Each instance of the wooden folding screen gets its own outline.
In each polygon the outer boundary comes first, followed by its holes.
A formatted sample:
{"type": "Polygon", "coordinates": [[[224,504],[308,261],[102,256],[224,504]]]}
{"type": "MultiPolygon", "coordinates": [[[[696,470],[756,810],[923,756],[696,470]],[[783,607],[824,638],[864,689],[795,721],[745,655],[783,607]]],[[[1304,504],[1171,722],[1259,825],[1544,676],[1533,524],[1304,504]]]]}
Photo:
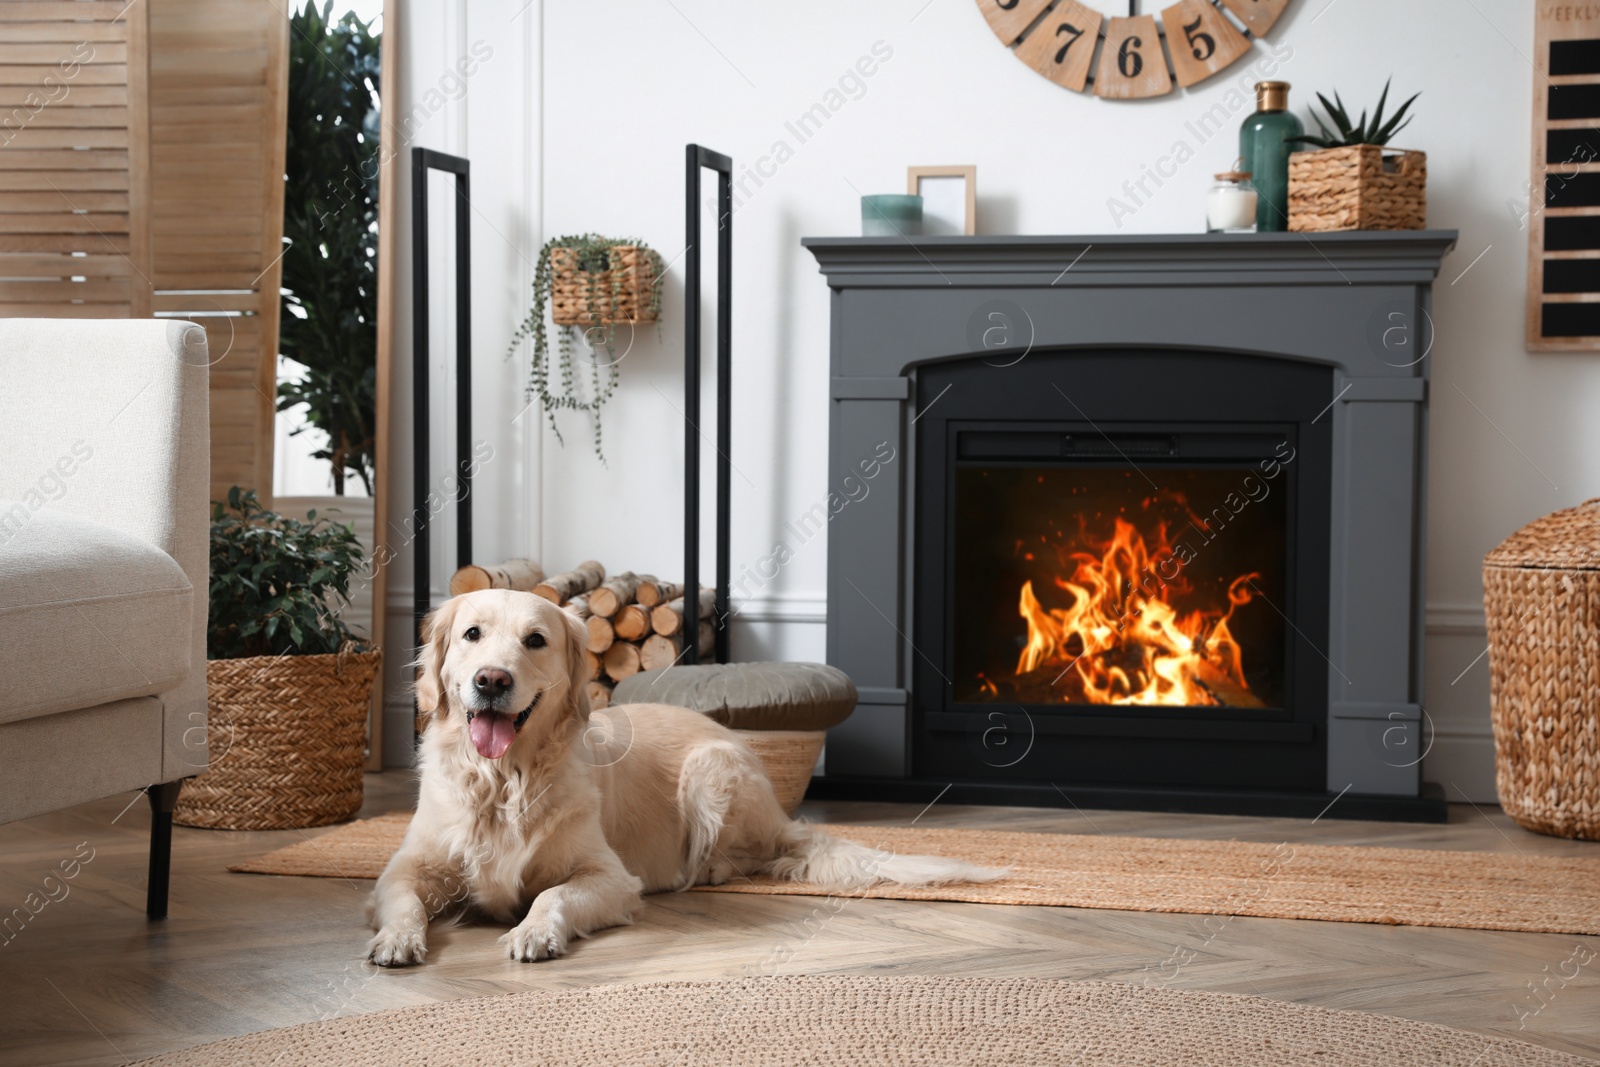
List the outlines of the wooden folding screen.
{"type": "Polygon", "coordinates": [[[84,0],[0,0],[0,316],[122,317],[150,315],[150,251],[146,203],[148,172],[146,121],[146,4],[84,0]]]}
{"type": "Polygon", "coordinates": [[[207,329],[211,354],[212,493],[219,497],[234,483],[271,496],[285,144],[288,21],[282,8],[256,0],[0,0],[0,316],[190,317],[207,329]]]}
{"type": "Polygon", "coordinates": [[[256,488],[263,500],[271,495],[284,184],[288,22],[283,9],[262,0],[140,0],[149,10],[150,234],[154,312],[190,317],[207,328],[211,357],[211,469],[213,498],[221,498],[232,484],[256,488]]]}

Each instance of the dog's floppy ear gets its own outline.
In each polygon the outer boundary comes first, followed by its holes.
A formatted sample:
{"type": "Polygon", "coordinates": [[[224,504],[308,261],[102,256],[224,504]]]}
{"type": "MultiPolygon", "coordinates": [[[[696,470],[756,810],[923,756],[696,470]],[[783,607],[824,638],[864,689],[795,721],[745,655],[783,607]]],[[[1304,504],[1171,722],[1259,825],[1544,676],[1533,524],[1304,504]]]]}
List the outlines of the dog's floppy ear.
{"type": "Polygon", "coordinates": [[[452,599],[425,617],[422,628],[423,643],[417,660],[416,694],[419,711],[427,716],[442,715],[445,710],[442,673],[442,667],[452,630],[457,601],[452,599]]]}
{"type": "Polygon", "coordinates": [[[563,609],[558,612],[563,617],[567,638],[567,665],[569,685],[569,696],[574,712],[580,720],[587,721],[591,711],[587,688],[587,682],[590,676],[590,669],[585,655],[589,636],[586,624],[572,613],[563,609]]]}

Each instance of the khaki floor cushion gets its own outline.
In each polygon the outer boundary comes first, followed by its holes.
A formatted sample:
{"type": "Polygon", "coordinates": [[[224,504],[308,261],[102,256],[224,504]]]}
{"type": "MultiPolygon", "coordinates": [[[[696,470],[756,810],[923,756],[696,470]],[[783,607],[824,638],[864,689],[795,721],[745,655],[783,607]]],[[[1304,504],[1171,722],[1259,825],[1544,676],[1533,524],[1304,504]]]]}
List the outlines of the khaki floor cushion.
{"type": "Polygon", "coordinates": [[[611,703],[664,703],[704,712],[721,724],[737,730],[818,731],[833,727],[849,716],[856,706],[857,691],[847,674],[827,665],[811,663],[758,662],[678,666],[637,674],[617,683],[611,703]]]}

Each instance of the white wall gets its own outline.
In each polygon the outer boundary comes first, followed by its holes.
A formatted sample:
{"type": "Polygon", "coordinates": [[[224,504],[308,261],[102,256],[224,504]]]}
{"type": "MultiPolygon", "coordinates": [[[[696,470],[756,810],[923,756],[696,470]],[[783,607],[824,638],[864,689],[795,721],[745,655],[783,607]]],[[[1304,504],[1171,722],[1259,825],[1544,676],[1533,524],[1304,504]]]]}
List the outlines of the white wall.
{"type": "MultiPolygon", "coordinates": [[[[785,141],[792,153],[758,185],[750,180],[736,217],[734,570],[767,554],[782,525],[825,496],[827,291],[800,237],[857,232],[859,193],[902,191],[907,164],[977,163],[980,232],[1056,234],[1198,232],[1210,174],[1229,167],[1237,150],[1231,132],[1202,143],[1188,127],[1215,104],[1249,110],[1236,92],[1249,59],[1197,90],[1139,104],[1105,102],[1053,86],[1004,52],[971,0],[817,1],[801,6],[682,0],[538,1],[515,21],[516,2],[450,2],[410,13],[407,85],[425,85],[477,35],[496,49],[464,100],[425,127],[420,141],[474,156],[476,201],[492,216],[475,233],[479,399],[487,423],[513,413],[527,354],[513,366],[499,361],[544,235],[594,231],[645,239],[671,261],[682,251],[682,145],[697,140],[751,165],[785,141]],[[891,53],[804,144],[784,125],[821,101],[873,46],[891,53]],[[1122,187],[1174,152],[1182,140],[1194,157],[1136,205],[1122,187]],[[1110,197],[1136,208],[1114,220],[1110,197]]],[[[1493,799],[1485,662],[1466,668],[1484,648],[1479,560],[1490,547],[1529,519],[1600,493],[1600,367],[1591,356],[1525,354],[1521,343],[1527,237],[1507,203],[1522,199],[1528,164],[1531,6],[1519,0],[1397,4],[1376,0],[1295,0],[1258,54],[1276,47],[1299,114],[1315,88],[1369,105],[1392,72],[1396,95],[1424,91],[1401,144],[1429,152],[1430,225],[1462,231],[1436,289],[1429,514],[1428,710],[1439,730],[1426,777],[1493,799]]],[[[484,553],[528,551],[554,569],[594,556],[613,566],[675,574],[680,570],[682,261],[670,269],[661,338],[645,330],[622,363],[623,387],[606,412],[609,467],[594,459],[582,420],[565,415],[567,445],[520,441],[528,420],[495,430],[515,453],[492,475],[501,499],[480,510],[484,553]]],[[[816,539],[749,604],[735,639],[743,656],[821,657],[825,546],[816,539]]],[[[1106,14],[1121,0],[1095,0],[1106,14]]]]}
{"type": "MultiPolygon", "coordinates": [[[[411,147],[427,147],[472,160],[472,224],[473,435],[482,463],[473,482],[476,556],[487,559],[542,554],[539,538],[539,436],[529,418],[520,418],[522,370],[504,354],[532,278],[532,263],[540,244],[539,6],[503,0],[401,0],[401,15],[390,39],[399,51],[399,71],[394,94],[402,145],[395,194],[399,210],[392,444],[389,457],[389,538],[399,553],[389,573],[384,754],[388,765],[410,764],[412,735],[409,658],[412,627],[412,450],[411,147]]],[[[431,490],[445,500],[454,492],[454,381],[453,194],[449,178],[437,175],[430,179],[431,228],[431,490]]],[[[437,517],[431,549],[434,601],[441,599],[456,558],[453,503],[437,517]]]]}

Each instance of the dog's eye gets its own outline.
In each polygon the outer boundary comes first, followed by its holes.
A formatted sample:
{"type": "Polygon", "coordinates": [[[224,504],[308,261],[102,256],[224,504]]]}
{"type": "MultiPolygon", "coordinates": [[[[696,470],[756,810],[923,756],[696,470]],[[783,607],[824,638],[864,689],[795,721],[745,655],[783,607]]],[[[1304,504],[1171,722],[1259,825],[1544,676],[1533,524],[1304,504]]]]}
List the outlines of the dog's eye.
{"type": "Polygon", "coordinates": [[[478,627],[472,626],[467,629],[463,635],[464,639],[470,642],[477,642],[481,636],[481,632],[478,627]]]}
{"type": "Polygon", "coordinates": [[[546,643],[546,637],[541,633],[535,632],[528,635],[524,641],[525,646],[531,649],[536,649],[545,647],[546,643]]]}

